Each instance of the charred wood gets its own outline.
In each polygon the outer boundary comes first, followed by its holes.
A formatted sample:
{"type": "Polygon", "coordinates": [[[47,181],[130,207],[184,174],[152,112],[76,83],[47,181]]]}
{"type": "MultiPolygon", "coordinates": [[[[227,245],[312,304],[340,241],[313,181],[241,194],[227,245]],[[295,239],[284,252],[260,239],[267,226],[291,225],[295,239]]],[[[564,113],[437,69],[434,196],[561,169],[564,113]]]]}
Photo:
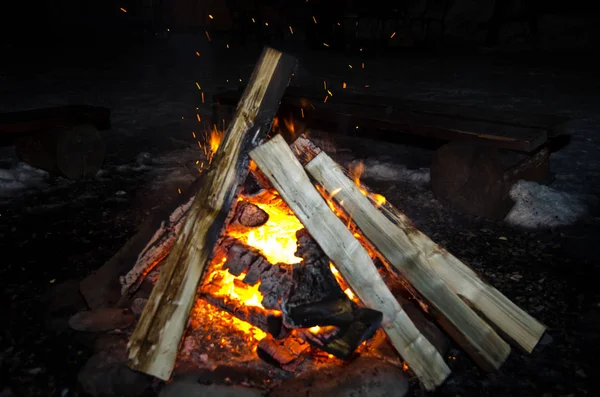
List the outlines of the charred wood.
{"type": "Polygon", "coordinates": [[[238,201],[235,212],[232,220],[230,225],[249,228],[254,227],[258,227],[263,225],[269,220],[269,215],[263,210],[255,204],[245,201],[238,201]]]}
{"type": "Polygon", "coordinates": [[[223,297],[218,297],[213,295],[208,292],[203,290],[201,293],[202,298],[213,305],[231,314],[237,318],[250,324],[266,332],[269,332],[268,319],[269,315],[274,316],[274,314],[270,314],[262,308],[254,306],[245,306],[240,302],[236,300],[223,297]]]}
{"type": "Polygon", "coordinates": [[[260,358],[269,363],[279,367],[292,373],[297,367],[306,357],[310,350],[310,345],[300,338],[291,334],[284,339],[278,340],[268,336],[260,341],[257,348],[257,353],[260,358]]]}

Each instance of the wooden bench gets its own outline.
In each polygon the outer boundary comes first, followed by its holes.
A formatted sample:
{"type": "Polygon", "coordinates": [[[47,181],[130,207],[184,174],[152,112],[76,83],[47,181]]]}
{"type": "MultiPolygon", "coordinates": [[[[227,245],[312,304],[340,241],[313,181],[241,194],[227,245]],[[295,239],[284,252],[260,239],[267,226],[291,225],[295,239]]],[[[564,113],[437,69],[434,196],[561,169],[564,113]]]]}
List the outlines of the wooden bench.
{"type": "MultiPolygon", "coordinates": [[[[533,152],[545,145],[549,137],[559,134],[567,118],[551,115],[522,113],[514,111],[500,111],[470,107],[386,97],[337,92],[324,103],[325,93],[310,92],[294,87],[289,87],[282,102],[282,111],[291,112],[295,118],[301,119],[303,114],[309,126],[322,122],[326,122],[353,127],[357,126],[366,131],[376,128],[386,132],[378,134],[378,138],[392,142],[400,140],[402,134],[409,134],[433,138],[444,141],[469,141],[482,145],[528,153],[533,152]]],[[[239,98],[239,91],[230,91],[215,95],[215,102],[220,115],[216,115],[216,120],[228,119],[239,98]]]]}
{"type": "Polygon", "coordinates": [[[106,108],[82,105],[72,105],[0,114],[0,145],[15,145],[16,152],[23,161],[34,167],[75,180],[93,176],[100,168],[104,160],[105,150],[105,144],[98,130],[105,130],[110,128],[110,110],[106,108]]]}
{"type": "MultiPolygon", "coordinates": [[[[309,128],[320,129],[330,132],[400,143],[406,142],[407,135],[422,137],[439,147],[432,160],[431,175],[432,189],[438,198],[456,208],[469,213],[494,219],[502,219],[513,205],[507,193],[513,183],[520,179],[542,181],[550,178],[548,140],[563,133],[567,118],[553,115],[524,113],[515,111],[501,111],[482,108],[351,93],[337,91],[325,101],[326,92],[311,92],[295,87],[289,87],[281,103],[279,117],[286,118],[303,119],[309,128]]],[[[214,122],[221,126],[222,120],[228,120],[235,110],[235,106],[239,98],[239,91],[230,91],[215,95],[214,122]]]]}

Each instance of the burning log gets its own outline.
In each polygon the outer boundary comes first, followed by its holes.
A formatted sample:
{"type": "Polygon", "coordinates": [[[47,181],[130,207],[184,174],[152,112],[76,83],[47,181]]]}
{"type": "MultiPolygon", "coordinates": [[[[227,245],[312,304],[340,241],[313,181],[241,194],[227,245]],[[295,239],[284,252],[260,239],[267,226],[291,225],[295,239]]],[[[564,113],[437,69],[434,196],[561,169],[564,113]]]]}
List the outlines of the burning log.
{"type": "Polygon", "coordinates": [[[239,185],[243,183],[248,173],[249,151],[259,144],[269,130],[275,113],[296,62],[293,58],[267,47],[262,54],[239,103],[236,114],[221,143],[212,162],[212,167],[206,176],[206,183],[196,196],[183,227],[172,250],[163,265],[157,282],[128,345],[128,365],[133,369],[167,380],[171,375],[175,362],[180,341],[192,307],[199,281],[217,243],[235,200],[239,185]]]}
{"type": "MultiPolygon", "coordinates": [[[[402,241],[407,250],[416,254],[413,258],[434,271],[439,278],[457,295],[488,321],[503,335],[530,354],[545,332],[546,328],[496,289],[479,278],[472,269],[450,253],[438,245],[415,227],[408,217],[386,201],[379,209],[397,231],[395,236],[402,241]]],[[[350,184],[354,185],[343,173],[339,165],[335,164],[324,152],[320,159],[306,166],[307,171],[328,190],[343,187],[334,197],[348,211],[353,214],[353,219],[361,229],[355,211],[358,205],[367,205],[364,200],[358,198],[356,187],[350,187],[350,184]]],[[[321,151],[309,140],[301,136],[295,143],[296,150],[303,153],[304,158],[311,159],[321,151]],[[303,151],[303,146],[308,149],[303,151]]],[[[373,197],[368,187],[361,185],[362,192],[361,196],[373,197]]],[[[400,272],[405,271],[402,261],[390,264],[400,272]]],[[[368,213],[374,213],[372,204],[368,213]]]]}
{"type": "Polygon", "coordinates": [[[451,372],[435,348],[418,330],[402,309],[381,278],[369,255],[342,222],[330,209],[325,201],[312,184],[297,159],[281,136],[276,136],[268,142],[255,149],[249,154],[270,181],[298,218],[304,225],[326,254],[334,263],[352,289],[368,307],[382,312],[384,316],[382,325],[393,345],[419,378],[427,389],[431,390],[444,381],[451,372]]]}
{"type": "MultiPolygon", "coordinates": [[[[430,289],[431,280],[435,278],[481,314],[501,332],[525,350],[531,352],[545,331],[545,327],[517,306],[497,290],[483,282],[470,268],[419,231],[405,215],[388,203],[383,204],[380,212],[367,197],[372,196],[362,185],[363,192],[346,176],[340,166],[324,153],[316,155],[315,146],[311,143],[306,152],[313,158],[306,166],[307,171],[328,191],[336,190],[335,200],[351,215],[353,220],[361,230],[381,252],[395,269],[403,274],[424,296],[437,297],[436,291],[430,289]],[[419,278],[418,268],[423,276],[419,278]]],[[[454,325],[472,342],[482,341],[494,350],[489,351],[487,361],[497,367],[508,353],[508,349],[497,342],[498,338],[487,329],[480,325],[480,321],[462,308],[465,317],[454,325]],[[470,318],[467,324],[478,328],[470,336],[460,323],[470,318]],[[495,340],[495,347],[488,344],[495,340]],[[495,358],[489,354],[496,354],[495,358]]],[[[445,307],[436,307],[440,311],[454,315],[459,301],[455,298],[445,298],[437,301],[445,307]],[[451,307],[445,304],[453,302],[451,307]]],[[[304,138],[300,138],[294,146],[301,152],[304,138]]],[[[486,354],[485,346],[480,346],[480,354],[486,354]]],[[[470,348],[471,354],[479,355],[470,348]]],[[[436,302],[432,301],[433,306],[438,306],[436,302]]],[[[448,292],[444,291],[444,296],[448,296],[448,292]]]]}
{"type": "Polygon", "coordinates": [[[257,353],[260,358],[289,372],[293,372],[296,368],[304,359],[310,351],[310,345],[300,338],[291,334],[282,340],[276,340],[272,337],[268,336],[260,341],[257,348],[257,353]]]}
{"type": "Polygon", "coordinates": [[[266,212],[256,205],[246,201],[239,201],[237,204],[234,216],[232,220],[232,224],[241,226],[249,228],[250,227],[257,227],[261,226],[267,222],[269,218],[269,216],[266,212]]]}
{"type": "Polygon", "coordinates": [[[351,217],[361,231],[381,253],[428,302],[436,311],[446,329],[467,352],[484,368],[495,369],[499,368],[508,356],[510,348],[491,328],[456,295],[451,291],[432,268],[419,250],[414,247],[406,233],[391,222],[363,195],[355,184],[331,158],[322,152],[306,165],[307,171],[329,192],[337,191],[334,198],[351,217]]]}
{"type": "Polygon", "coordinates": [[[223,297],[214,296],[206,290],[201,293],[202,298],[220,309],[226,311],[239,319],[248,323],[266,332],[270,332],[272,330],[269,325],[269,313],[260,307],[252,306],[242,306],[239,301],[234,300],[223,297]]]}

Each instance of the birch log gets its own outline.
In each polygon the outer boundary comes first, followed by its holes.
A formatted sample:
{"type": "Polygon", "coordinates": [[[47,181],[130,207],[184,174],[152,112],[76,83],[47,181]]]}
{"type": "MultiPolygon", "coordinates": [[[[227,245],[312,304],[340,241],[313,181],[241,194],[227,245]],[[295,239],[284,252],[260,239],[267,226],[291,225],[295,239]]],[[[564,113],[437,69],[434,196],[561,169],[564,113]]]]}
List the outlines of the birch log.
{"type": "Polygon", "coordinates": [[[311,182],[298,161],[282,137],[279,135],[254,150],[249,154],[326,254],[334,263],[348,284],[366,306],[382,312],[384,316],[382,325],[392,343],[426,388],[430,391],[442,383],[451,372],[435,348],[417,329],[387,288],[366,251],[342,222],[331,210],[311,182]]]}
{"type": "Polygon", "coordinates": [[[165,260],[157,282],[128,345],[128,365],[133,369],[167,380],[172,373],[181,339],[194,301],[199,281],[217,243],[237,195],[238,187],[244,180],[248,172],[249,161],[248,152],[262,141],[268,131],[296,63],[294,59],[267,47],[262,54],[238,105],[236,113],[213,160],[204,185],[195,198],[184,225],[178,236],[173,248],[165,260]]]}
{"type": "MultiPolygon", "coordinates": [[[[427,236],[416,228],[410,219],[387,201],[379,209],[401,232],[399,236],[420,253],[416,258],[427,263],[450,289],[481,315],[504,337],[526,352],[531,353],[545,332],[546,327],[515,304],[509,299],[496,289],[485,282],[467,265],[434,242],[427,236]]],[[[293,145],[294,151],[303,163],[308,163],[322,152],[312,141],[300,136],[293,145]]],[[[323,168],[329,173],[336,172],[336,178],[343,178],[340,174],[341,168],[337,165],[327,170],[333,160],[329,159],[328,164],[322,164],[315,163],[306,168],[316,180],[325,179],[325,173],[317,170],[323,168]]],[[[367,192],[367,197],[371,197],[370,189],[362,183],[360,188],[367,192]]],[[[342,186],[335,183],[330,183],[331,188],[338,188],[342,186]]],[[[402,271],[402,266],[392,263],[398,271],[402,271]]],[[[334,198],[339,201],[343,199],[339,192],[334,198]]],[[[348,203],[344,200],[344,207],[348,203]]],[[[326,161],[321,158],[320,162],[326,161]]]]}

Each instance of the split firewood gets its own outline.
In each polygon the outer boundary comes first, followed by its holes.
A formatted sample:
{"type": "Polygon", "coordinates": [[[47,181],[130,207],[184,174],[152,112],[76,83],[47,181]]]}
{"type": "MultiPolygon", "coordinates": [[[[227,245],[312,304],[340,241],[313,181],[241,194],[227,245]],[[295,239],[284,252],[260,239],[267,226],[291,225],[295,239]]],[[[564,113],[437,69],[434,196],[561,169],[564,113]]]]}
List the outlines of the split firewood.
{"type": "Polygon", "coordinates": [[[323,198],[313,185],[295,156],[282,137],[278,135],[252,151],[250,155],[278,192],[340,272],[350,287],[367,307],[382,312],[384,317],[382,325],[392,343],[427,389],[431,390],[442,383],[451,372],[435,348],[418,330],[402,309],[383,281],[367,252],[342,222],[331,210],[323,198]]]}
{"type": "MultiPolygon", "coordinates": [[[[361,188],[371,200],[371,204],[378,206],[382,214],[399,230],[396,236],[415,254],[414,259],[431,268],[451,290],[494,326],[500,333],[525,351],[531,353],[545,332],[545,326],[524,311],[496,289],[485,282],[467,265],[434,242],[417,228],[408,217],[388,202],[382,205],[373,201],[374,196],[368,187],[362,184],[361,188]]],[[[342,179],[342,168],[338,165],[332,166],[333,161],[324,154],[319,161],[306,168],[313,177],[328,190],[343,187],[338,182],[344,181],[344,188],[333,197],[339,204],[344,199],[342,207],[353,214],[353,219],[361,229],[354,214],[345,195],[349,195],[348,178],[342,179]],[[330,179],[332,173],[338,176],[330,179]]],[[[320,153],[320,149],[305,137],[300,137],[294,144],[297,153],[303,153],[304,158],[310,161],[320,153]]],[[[398,271],[403,272],[404,266],[402,262],[390,263],[398,271]]]]}
{"type": "Polygon", "coordinates": [[[213,254],[213,250],[221,238],[222,231],[227,222],[238,192],[248,173],[249,160],[248,153],[262,141],[268,131],[296,63],[295,59],[267,47],[263,52],[241,98],[235,115],[214,157],[204,185],[197,195],[172,250],[164,262],[157,282],[128,345],[128,364],[131,368],[166,380],[170,378],[175,362],[181,338],[186,326],[200,279],[213,254]]]}
{"type": "Polygon", "coordinates": [[[337,164],[325,153],[321,152],[308,163],[305,168],[351,217],[364,235],[377,249],[415,288],[435,311],[439,321],[446,330],[471,356],[479,365],[486,369],[498,369],[506,359],[510,351],[509,347],[491,327],[486,323],[457,296],[449,288],[432,268],[419,250],[411,244],[404,231],[400,229],[386,218],[360,191],[353,181],[347,177],[341,167],[337,164]]]}

